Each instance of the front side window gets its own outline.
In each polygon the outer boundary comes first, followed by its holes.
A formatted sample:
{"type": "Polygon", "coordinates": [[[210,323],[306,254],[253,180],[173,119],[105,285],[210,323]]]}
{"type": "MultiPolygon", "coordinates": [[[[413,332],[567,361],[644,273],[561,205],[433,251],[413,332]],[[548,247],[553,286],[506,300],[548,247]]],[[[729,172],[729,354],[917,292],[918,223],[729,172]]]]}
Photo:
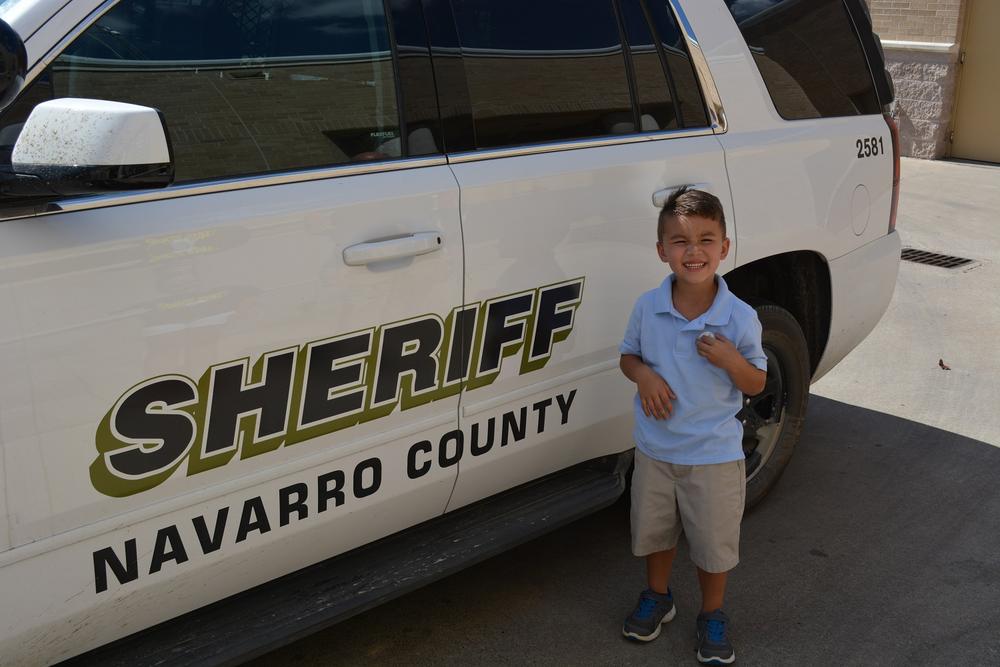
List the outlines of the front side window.
{"type": "Polygon", "coordinates": [[[471,102],[476,148],[484,148],[630,133],[636,130],[619,27],[612,0],[504,0],[452,0],[471,102]]]}
{"type": "Polygon", "coordinates": [[[256,0],[250,3],[221,0],[124,0],[91,26],[40,75],[0,120],[0,158],[8,163],[19,128],[35,104],[46,99],[74,97],[119,101],[157,108],[165,117],[176,163],[176,181],[186,182],[403,157],[394,67],[383,4],[372,0],[256,0]]]}
{"type": "Polygon", "coordinates": [[[778,113],[785,119],[799,119],[876,114],[881,112],[866,59],[849,14],[842,0],[818,0],[803,2],[796,0],[726,0],[727,5],[747,43],[778,113]]]}

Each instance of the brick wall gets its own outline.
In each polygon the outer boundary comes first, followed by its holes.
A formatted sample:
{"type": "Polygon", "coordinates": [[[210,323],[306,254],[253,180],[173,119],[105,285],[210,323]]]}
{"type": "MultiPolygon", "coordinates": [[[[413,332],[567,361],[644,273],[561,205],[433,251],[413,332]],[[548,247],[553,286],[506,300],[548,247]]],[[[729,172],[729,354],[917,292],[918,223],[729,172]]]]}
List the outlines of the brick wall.
{"type": "Polygon", "coordinates": [[[958,49],[952,45],[959,43],[966,0],[868,0],[875,31],[882,39],[903,42],[924,42],[940,45],[932,48],[909,45],[885,45],[886,63],[895,83],[897,110],[903,155],[938,159],[946,154],[958,73],[958,49]]]}
{"type": "Polygon", "coordinates": [[[924,42],[933,42],[956,43],[959,32],[963,0],[868,0],[875,31],[884,39],[924,42]]]}

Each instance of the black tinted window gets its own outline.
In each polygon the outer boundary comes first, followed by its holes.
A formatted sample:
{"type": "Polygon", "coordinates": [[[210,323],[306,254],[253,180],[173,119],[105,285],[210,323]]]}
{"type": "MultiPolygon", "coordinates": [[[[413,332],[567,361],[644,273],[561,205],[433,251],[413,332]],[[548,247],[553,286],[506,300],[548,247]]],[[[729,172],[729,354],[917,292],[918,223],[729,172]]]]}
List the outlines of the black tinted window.
{"type": "Polygon", "coordinates": [[[881,113],[866,60],[849,15],[841,0],[814,0],[808,3],[797,0],[725,0],[747,43],[778,112],[785,119],[797,119],[881,113]]]}
{"type": "MultiPolygon", "coordinates": [[[[395,78],[383,3],[363,0],[302,0],[295,2],[269,0],[241,3],[213,0],[178,2],[171,0],[124,0],[88,29],[58,57],[4,116],[0,136],[8,160],[19,126],[39,100],[64,97],[79,97],[127,102],[160,109],[166,120],[176,163],[176,178],[181,182],[314,167],[355,161],[392,158],[402,156],[395,78]]],[[[431,137],[411,138],[409,143],[426,144],[418,153],[434,150],[431,137]]]]}
{"type": "Polygon", "coordinates": [[[674,89],[676,99],[680,110],[683,127],[701,127],[709,125],[702,95],[686,44],[670,8],[665,0],[645,0],[645,5],[651,16],[674,89]]]}
{"type": "Polygon", "coordinates": [[[670,88],[670,83],[665,75],[664,68],[660,58],[660,54],[639,0],[625,0],[621,3],[633,69],[637,96],[640,109],[640,126],[644,132],[679,128],[679,119],[670,88]]]}
{"type": "Polygon", "coordinates": [[[452,0],[471,101],[477,148],[483,148],[635,132],[635,126],[621,40],[612,0],[504,0],[452,0]]]}

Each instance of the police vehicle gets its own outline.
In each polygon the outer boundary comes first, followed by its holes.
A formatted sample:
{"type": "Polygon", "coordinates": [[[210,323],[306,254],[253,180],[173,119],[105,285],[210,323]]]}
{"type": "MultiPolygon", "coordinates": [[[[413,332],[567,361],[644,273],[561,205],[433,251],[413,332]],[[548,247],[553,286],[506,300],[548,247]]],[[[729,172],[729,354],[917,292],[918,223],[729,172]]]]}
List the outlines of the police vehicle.
{"type": "Polygon", "coordinates": [[[619,373],[617,348],[633,299],[664,277],[654,249],[656,206],[681,184],[710,190],[724,202],[733,249],[721,269],[733,292],[759,308],[769,366],[767,388],[743,408],[749,505],[760,501],[789,459],[802,427],[810,384],[834,367],[879,321],[893,293],[901,244],[894,229],[900,165],[891,85],[863,0],[4,0],[0,5],[0,573],[0,663],[43,664],[73,657],[100,664],[227,662],[256,655],[614,502],[622,493],[631,457],[631,386],[619,373]]]}

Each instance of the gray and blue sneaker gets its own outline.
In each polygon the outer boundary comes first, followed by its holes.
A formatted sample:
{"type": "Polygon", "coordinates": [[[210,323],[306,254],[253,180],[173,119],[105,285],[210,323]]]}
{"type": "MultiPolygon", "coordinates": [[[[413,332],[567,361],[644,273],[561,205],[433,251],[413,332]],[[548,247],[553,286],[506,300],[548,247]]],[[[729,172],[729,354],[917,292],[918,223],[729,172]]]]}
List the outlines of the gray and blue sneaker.
{"type": "Polygon", "coordinates": [[[626,637],[646,642],[651,641],[658,637],[661,629],[661,625],[670,621],[675,617],[676,611],[670,589],[663,595],[650,589],[646,589],[640,596],[637,606],[625,621],[622,632],[626,637]]]}
{"type": "Polygon", "coordinates": [[[714,665],[725,665],[732,664],[735,660],[735,652],[727,636],[727,632],[729,620],[727,615],[720,609],[710,612],[701,612],[697,618],[697,658],[700,663],[714,665]]]}

